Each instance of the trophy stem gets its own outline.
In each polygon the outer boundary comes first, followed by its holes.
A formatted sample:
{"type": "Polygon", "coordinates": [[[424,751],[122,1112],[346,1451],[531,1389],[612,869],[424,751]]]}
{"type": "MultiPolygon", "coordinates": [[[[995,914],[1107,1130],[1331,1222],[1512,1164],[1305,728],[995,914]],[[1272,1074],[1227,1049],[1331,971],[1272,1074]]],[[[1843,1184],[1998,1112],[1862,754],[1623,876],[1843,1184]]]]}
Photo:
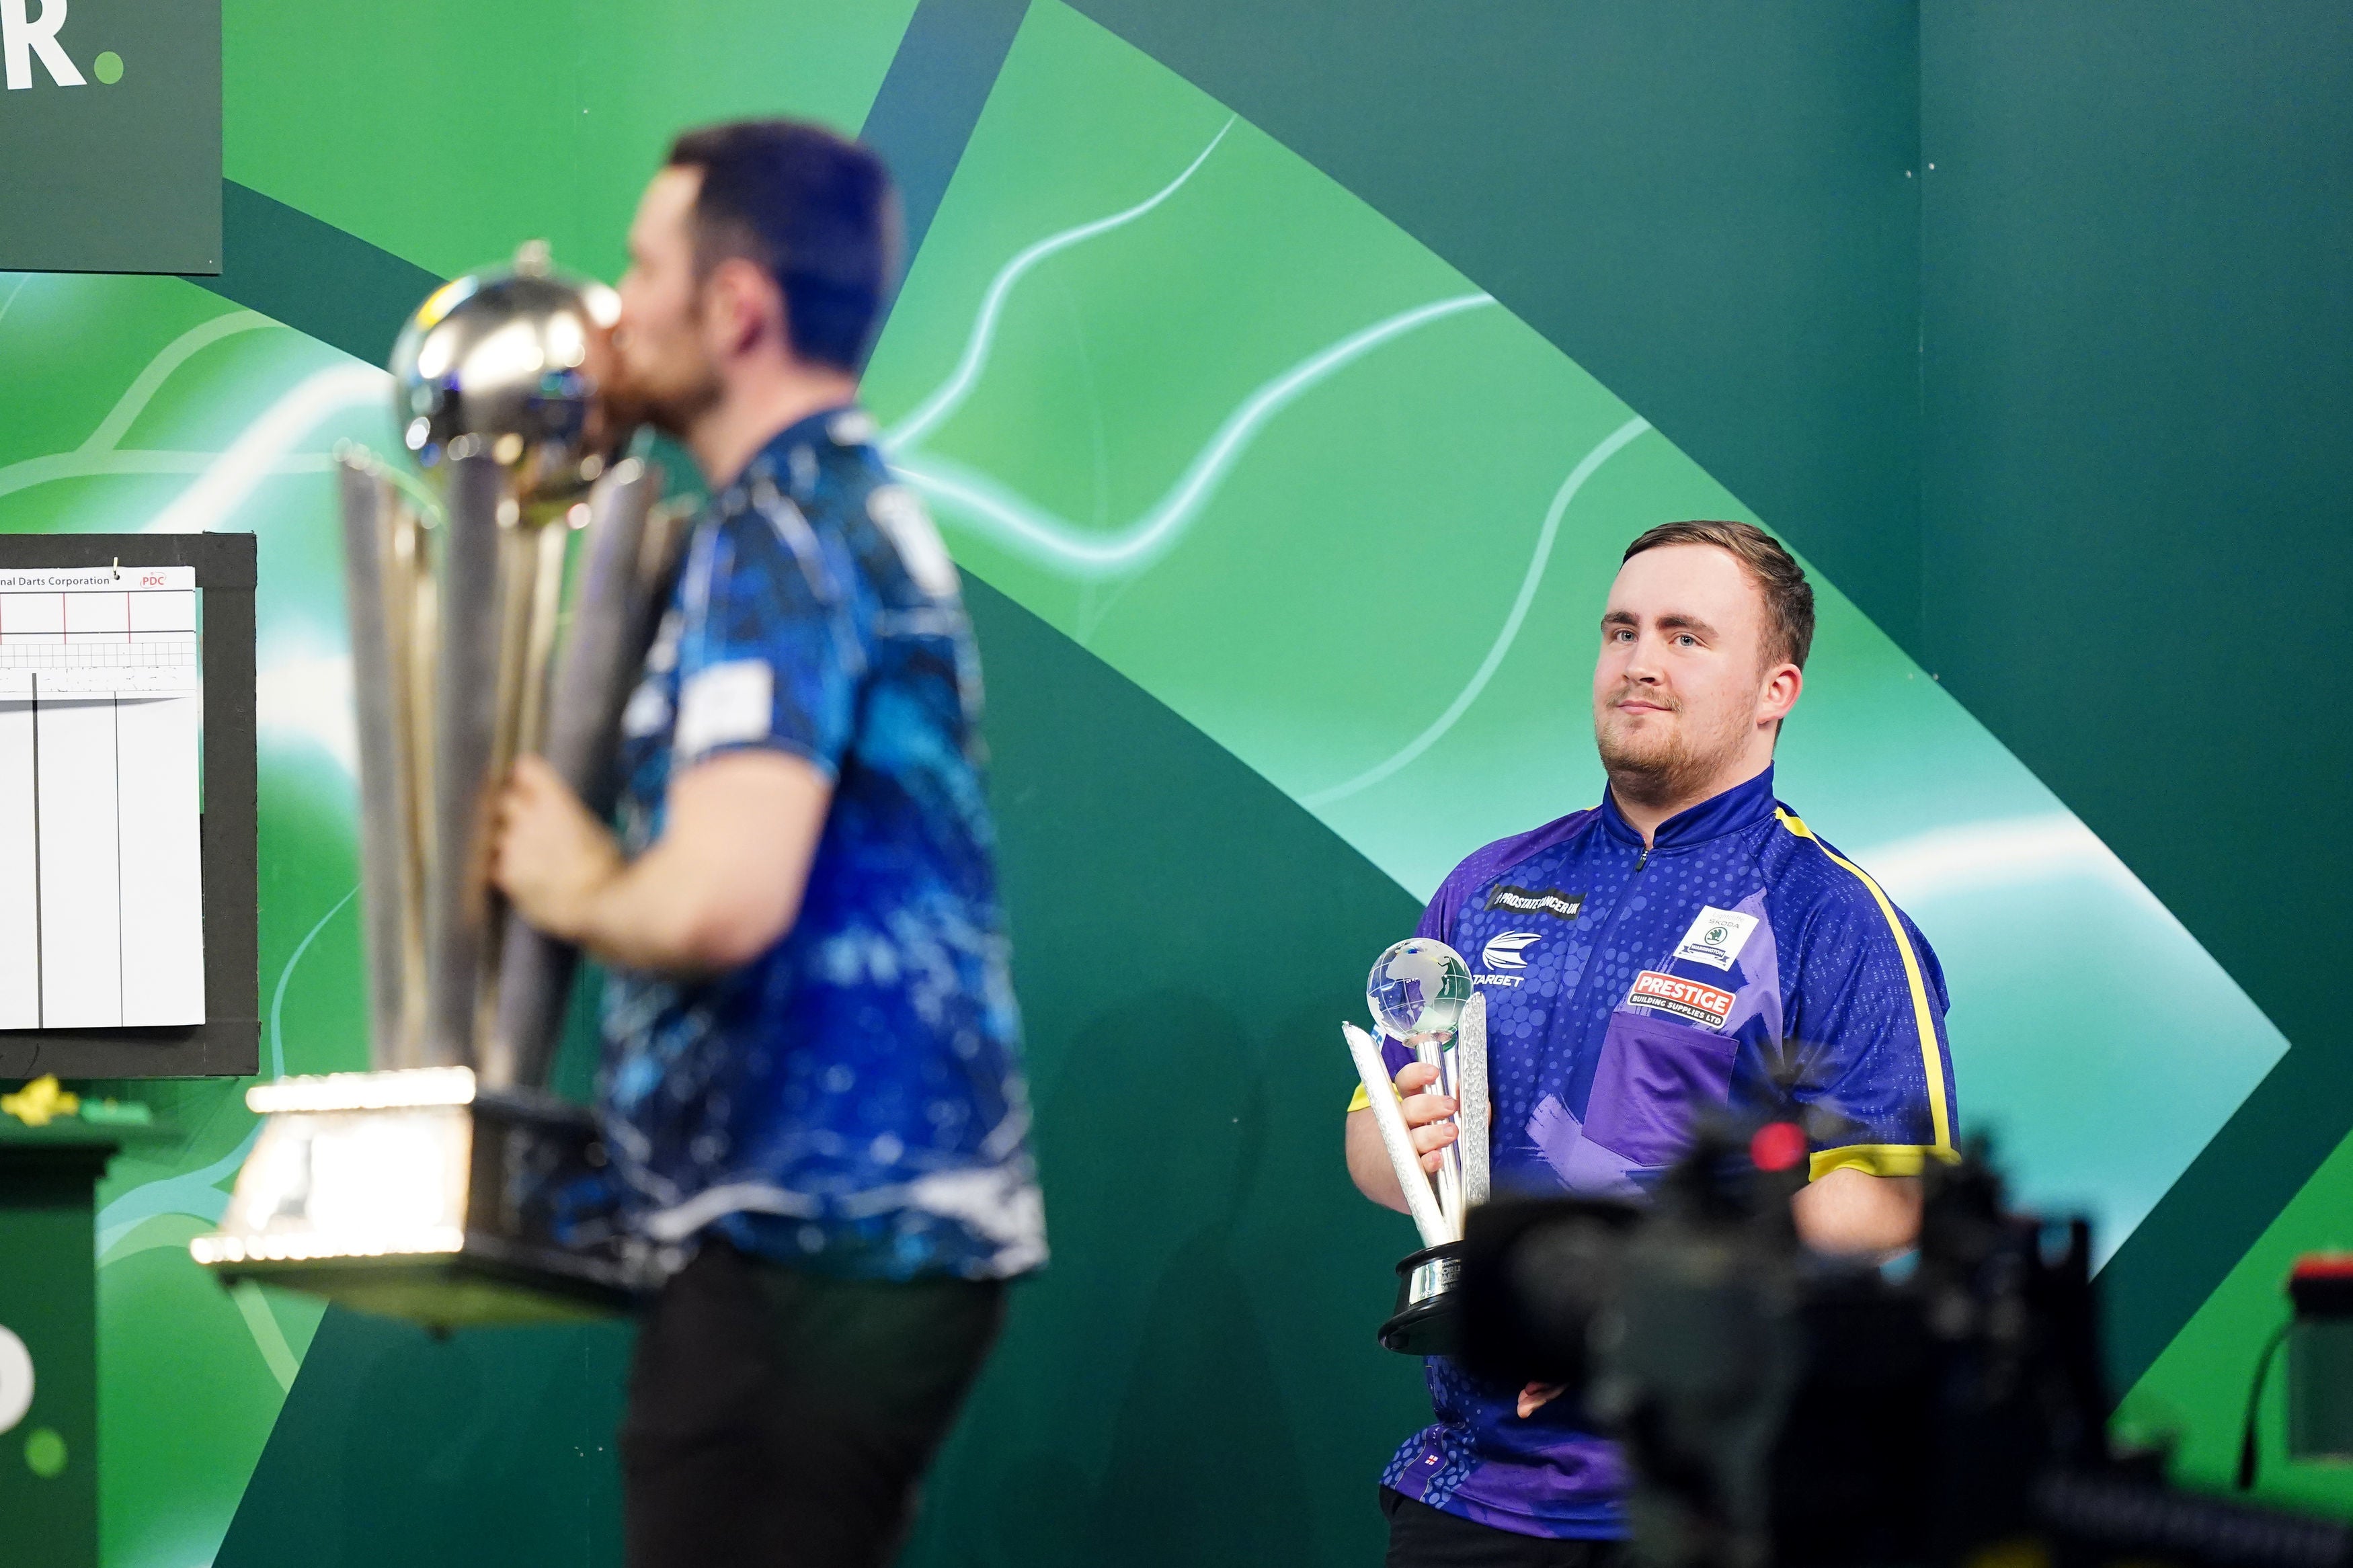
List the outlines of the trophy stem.
{"type": "Polygon", "coordinates": [[[1458,1081],[1462,1212],[1466,1226],[1468,1209],[1486,1203],[1491,1194],[1492,1110],[1488,1052],[1486,1005],[1483,994],[1475,994],[1465,1006],[1453,1052],[1458,1081]]]}
{"type": "MultiPolygon", "coordinates": [[[[533,518],[509,498],[499,508],[497,549],[500,600],[494,719],[482,786],[485,845],[491,805],[520,754],[537,750],[544,711],[547,667],[555,641],[569,528],[533,518]]],[[[499,1011],[501,954],[511,915],[503,898],[489,884],[487,858],[480,865],[480,942],[474,955],[470,1059],[491,1087],[512,1087],[512,1063],[493,1059],[491,1046],[499,1011]]]]}
{"type": "Polygon", "coordinates": [[[451,458],[447,510],[436,574],[438,657],[435,678],[432,813],[427,858],[431,892],[426,913],[427,998],[423,1053],[430,1065],[473,1066],[481,980],[491,932],[491,895],[488,868],[498,737],[504,623],[500,563],[504,531],[499,512],[515,504],[505,496],[502,471],[489,457],[476,453],[451,458]]]}
{"type": "MultiPolygon", "coordinates": [[[[1440,1165],[1435,1183],[1438,1204],[1448,1231],[1447,1240],[1460,1240],[1463,1226],[1463,1173],[1460,1139],[1461,1119],[1459,1113],[1454,1119],[1458,1132],[1458,1140],[1439,1152],[1440,1165]]],[[[1460,1088],[1456,1055],[1440,1037],[1425,1036],[1415,1041],[1416,1060],[1435,1068],[1437,1075],[1429,1091],[1455,1098],[1460,1105],[1460,1088]]]]}
{"type": "MultiPolygon", "coordinates": [[[[532,743],[596,816],[610,812],[616,789],[613,763],[622,708],[634,685],[669,588],[680,518],[653,509],[660,489],[659,471],[631,458],[612,468],[591,495],[576,600],[560,658],[545,679],[544,718],[525,721],[532,743]]],[[[510,919],[501,935],[497,1017],[481,1047],[484,1077],[491,1085],[543,1086],[549,1076],[577,956],[575,949],[510,919]]],[[[533,668],[546,671],[545,655],[534,651],[533,668]]]]}
{"type": "Polygon", "coordinates": [[[379,1049],[381,1067],[407,1068],[425,1066],[424,1030],[427,992],[426,931],[429,864],[432,738],[427,708],[435,671],[437,600],[425,522],[394,490],[394,527],[385,538],[386,623],[390,632],[391,669],[387,677],[392,704],[392,742],[399,753],[387,764],[399,790],[395,826],[400,837],[400,851],[389,888],[381,895],[396,903],[401,945],[398,984],[401,1000],[400,1027],[379,1049]]]}

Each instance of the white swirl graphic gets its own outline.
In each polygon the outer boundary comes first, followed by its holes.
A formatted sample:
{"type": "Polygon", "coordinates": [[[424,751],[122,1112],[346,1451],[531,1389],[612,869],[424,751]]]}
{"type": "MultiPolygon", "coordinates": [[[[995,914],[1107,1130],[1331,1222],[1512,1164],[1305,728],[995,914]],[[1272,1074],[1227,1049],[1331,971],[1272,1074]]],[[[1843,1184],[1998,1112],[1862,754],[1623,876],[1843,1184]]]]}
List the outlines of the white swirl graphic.
{"type": "Polygon", "coordinates": [[[1387,779],[1421,755],[1462,717],[1494,674],[1515,640],[1546,570],[1557,531],[1567,507],[1595,471],[1630,442],[1651,427],[1639,416],[1626,422],[1594,447],[1571,471],[1554,497],[1540,529],[1537,543],[1515,601],[1486,656],[1465,687],[1433,722],[1403,748],[1373,767],[1344,782],[1300,797],[1301,804],[1313,810],[1332,804],[1387,779]]]}
{"type": "Polygon", "coordinates": [[[1269,421],[1297,397],[1369,351],[1440,318],[1495,304],[1491,296],[1480,293],[1442,300],[1411,309],[1368,326],[1311,356],[1258,388],[1228,418],[1157,504],[1126,527],[1108,536],[1086,531],[1042,509],[989,477],[930,456],[918,464],[900,458],[892,465],[906,480],[1008,548],[1071,577],[1100,578],[1141,571],[1174,545],[1210,497],[1229,468],[1269,421]]]}

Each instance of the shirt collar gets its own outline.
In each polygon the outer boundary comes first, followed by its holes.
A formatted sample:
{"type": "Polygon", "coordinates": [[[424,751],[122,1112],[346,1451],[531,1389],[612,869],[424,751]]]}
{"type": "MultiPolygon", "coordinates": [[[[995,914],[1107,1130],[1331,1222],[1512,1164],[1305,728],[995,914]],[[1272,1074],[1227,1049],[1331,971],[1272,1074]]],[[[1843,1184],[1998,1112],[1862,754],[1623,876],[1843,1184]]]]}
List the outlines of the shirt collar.
{"type": "Polygon", "coordinates": [[[740,504],[747,500],[754,485],[764,479],[784,492],[806,499],[805,491],[813,481],[813,448],[825,445],[852,450],[870,445],[881,434],[878,424],[868,411],[854,402],[814,411],[778,431],[756,452],[720,498],[723,504],[740,504]],[[796,460],[795,452],[808,449],[811,456],[796,460]]]}
{"type": "MultiPolygon", "coordinates": [[[[1651,841],[1653,849],[1661,851],[1684,847],[1745,829],[1770,817],[1776,805],[1773,785],[1774,770],[1770,764],[1760,773],[1668,818],[1657,827],[1651,841]]],[[[1599,811],[1603,824],[1611,836],[1637,846],[1642,842],[1642,836],[1623,816],[1607,787],[1599,811]]]]}

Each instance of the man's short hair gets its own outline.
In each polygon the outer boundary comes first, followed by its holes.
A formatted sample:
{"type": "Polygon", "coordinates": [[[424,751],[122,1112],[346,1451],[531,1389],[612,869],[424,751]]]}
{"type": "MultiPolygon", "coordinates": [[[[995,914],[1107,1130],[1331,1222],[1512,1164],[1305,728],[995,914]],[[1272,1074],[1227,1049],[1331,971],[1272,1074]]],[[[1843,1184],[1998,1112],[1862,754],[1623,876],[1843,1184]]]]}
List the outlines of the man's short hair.
{"type": "Polygon", "coordinates": [[[788,119],[731,121],[681,133],[669,150],[669,165],[699,168],[702,178],[692,214],[696,266],[704,276],[721,260],[741,258],[760,266],[776,279],[785,298],[791,351],[801,359],[855,373],[862,364],[895,268],[899,221],[889,174],[871,150],[818,126],[788,119]]]}
{"type": "Polygon", "coordinates": [[[1802,668],[1809,654],[1815,626],[1814,595],[1802,568],[1778,541],[1756,525],[1741,521],[1677,521],[1657,525],[1641,534],[1627,547],[1620,563],[1649,550],[1669,545],[1706,544],[1727,551],[1739,562],[1761,595],[1766,609],[1765,655],[1767,665],[1788,662],[1802,668]]]}

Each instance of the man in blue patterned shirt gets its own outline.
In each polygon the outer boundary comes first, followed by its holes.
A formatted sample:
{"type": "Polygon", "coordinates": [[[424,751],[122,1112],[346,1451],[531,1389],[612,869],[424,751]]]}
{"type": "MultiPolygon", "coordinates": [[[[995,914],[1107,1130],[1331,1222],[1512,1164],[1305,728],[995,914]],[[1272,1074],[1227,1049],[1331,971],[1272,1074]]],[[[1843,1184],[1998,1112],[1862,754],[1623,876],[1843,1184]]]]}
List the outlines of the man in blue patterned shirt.
{"type": "MultiPolygon", "coordinates": [[[[1771,759],[1781,723],[1799,698],[1814,622],[1812,594],[1799,565],[1768,534],[1745,522],[1672,522],[1650,530],[1629,546],[1605,606],[1592,692],[1596,742],[1609,784],[1599,805],[1477,850],[1442,882],[1418,931],[1461,952],[1487,999],[1494,1189],[1640,1198],[1686,1147],[1694,1116],[1713,1110],[1800,1121],[1810,1136],[1810,1180],[1793,1205],[1799,1236],[1821,1250],[1884,1255],[1909,1246],[1918,1226],[1923,1167],[1954,1158],[1955,1089],[1943,1030],[1944,979],[1927,942],[1872,879],[1775,798],[1771,759]]],[[[1382,1479],[1392,1567],[1599,1568],[1620,1555],[1627,1479],[1617,1449],[1560,1389],[1490,1387],[1442,1357],[1429,1360],[1435,1420],[1398,1449],[1382,1479]]],[[[1388,1063],[1427,1166],[1453,1137],[1451,1100],[1429,1091],[1433,1072],[1392,1042],[1388,1063]]],[[[1345,1131],[1348,1169],[1366,1196],[1400,1210],[1406,1204],[1361,1091],[1345,1131]]]]}
{"type": "Polygon", "coordinates": [[[640,1331],[621,1440],[630,1564],[875,1563],[905,1531],[917,1480],[998,1331],[1005,1281],[1039,1268],[1047,1255],[980,760],[978,668],[955,571],[918,500],[890,479],[855,389],[889,274],[896,220],[886,174],[867,150],[805,124],[757,121],[681,137],[639,205],[606,387],[616,411],[670,429],[694,453],[712,490],[623,724],[619,835],[592,817],[542,761],[523,759],[502,801],[496,878],[524,917],[607,964],[603,1121],[634,1229],[680,1260],[640,1331]]]}

